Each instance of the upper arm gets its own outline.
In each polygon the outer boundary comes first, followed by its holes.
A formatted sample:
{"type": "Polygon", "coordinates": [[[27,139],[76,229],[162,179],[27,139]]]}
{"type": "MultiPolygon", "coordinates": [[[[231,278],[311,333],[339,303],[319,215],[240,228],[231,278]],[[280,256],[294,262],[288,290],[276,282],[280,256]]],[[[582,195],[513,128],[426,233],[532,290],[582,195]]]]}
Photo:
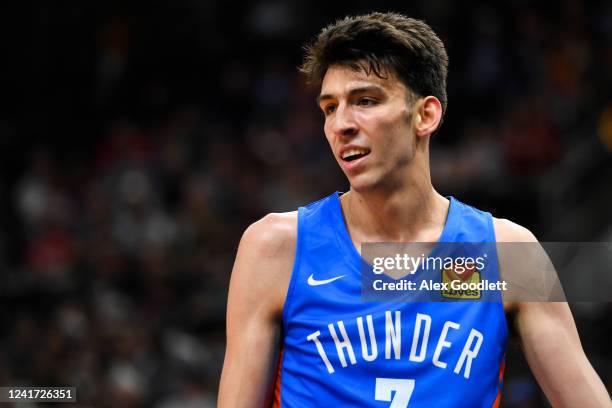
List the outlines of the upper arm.
{"type": "Polygon", "coordinates": [[[244,233],[239,246],[231,277],[228,297],[227,318],[227,346],[219,393],[219,407],[261,406],[269,396],[272,384],[275,364],[278,354],[281,330],[281,315],[293,264],[297,234],[297,217],[295,213],[271,214],[249,227],[244,233]]]}
{"type": "MultiPolygon", "coordinates": [[[[566,407],[580,406],[581,408],[610,406],[610,399],[601,381],[589,362],[583,350],[571,312],[566,302],[535,301],[531,298],[519,299],[510,305],[516,312],[516,326],[527,361],[535,377],[553,406],[566,407]]],[[[522,273],[525,257],[523,251],[527,251],[532,256],[531,252],[535,249],[540,248],[534,235],[525,228],[506,220],[495,220],[496,237],[499,243],[512,243],[516,245],[527,244],[518,247],[519,256],[513,253],[518,248],[506,247],[506,255],[500,255],[500,267],[511,268],[510,273],[522,273]],[[522,265],[518,268],[512,264],[517,262],[522,265]]],[[[544,268],[534,266],[534,259],[526,263],[526,272],[532,274],[542,274],[544,268]]],[[[527,276],[546,290],[551,289],[540,283],[550,281],[541,276],[527,276]]],[[[542,254],[538,253],[535,258],[539,261],[546,253],[541,249],[542,254]]],[[[521,292],[521,296],[530,296],[530,293],[521,292]]],[[[551,262],[546,255],[546,262],[551,262]]]]}
{"type": "Polygon", "coordinates": [[[519,333],[524,354],[535,377],[553,406],[558,407],[611,407],[610,399],[601,381],[588,360],[582,348],[576,327],[568,305],[564,302],[526,302],[518,306],[516,324],[519,333]]]}

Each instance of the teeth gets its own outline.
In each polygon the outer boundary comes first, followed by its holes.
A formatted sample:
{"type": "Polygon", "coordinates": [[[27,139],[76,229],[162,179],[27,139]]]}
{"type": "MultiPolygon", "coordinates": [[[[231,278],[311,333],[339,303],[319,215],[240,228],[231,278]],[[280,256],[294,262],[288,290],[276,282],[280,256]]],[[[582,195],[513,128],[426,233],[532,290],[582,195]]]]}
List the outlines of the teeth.
{"type": "Polygon", "coordinates": [[[370,152],[366,149],[356,148],[355,149],[351,149],[346,151],[342,154],[342,158],[345,159],[352,156],[357,155],[364,155],[370,152]]]}

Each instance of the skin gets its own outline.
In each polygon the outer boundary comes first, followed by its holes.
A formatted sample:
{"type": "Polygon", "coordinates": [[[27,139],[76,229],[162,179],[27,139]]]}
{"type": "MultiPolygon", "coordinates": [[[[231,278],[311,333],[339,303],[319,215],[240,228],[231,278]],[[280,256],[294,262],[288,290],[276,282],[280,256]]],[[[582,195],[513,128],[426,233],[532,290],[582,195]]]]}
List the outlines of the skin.
{"type": "MultiPolygon", "coordinates": [[[[333,153],[351,185],[350,191],[341,196],[342,209],[349,233],[358,250],[361,242],[433,242],[438,240],[445,224],[449,201],[435,191],[431,183],[429,168],[429,139],[440,123],[442,109],[439,100],[432,96],[420,97],[411,104],[409,91],[393,74],[384,79],[342,66],[334,65],[329,68],[324,78],[318,103],[325,116],[324,131],[333,153]],[[342,158],[342,152],[350,144],[370,151],[359,163],[347,163],[342,158]]],[[[220,387],[218,405],[222,408],[261,406],[271,400],[275,369],[281,344],[281,316],[294,259],[297,235],[297,212],[268,215],[248,228],[241,239],[231,278],[227,315],[227,347],[220,387]]],[[[533,303],[507,302],[504,307],[515,312],[517,327],[527,360],[536,378],[554,407],[611,407],[610,399],[602,383],[584,354],[570,309],[566,303],[533,303]]],[[[535,237],[526,229],[507,220],[494,219],[494,228],[498,242],[536,242],[535,237]]]]}

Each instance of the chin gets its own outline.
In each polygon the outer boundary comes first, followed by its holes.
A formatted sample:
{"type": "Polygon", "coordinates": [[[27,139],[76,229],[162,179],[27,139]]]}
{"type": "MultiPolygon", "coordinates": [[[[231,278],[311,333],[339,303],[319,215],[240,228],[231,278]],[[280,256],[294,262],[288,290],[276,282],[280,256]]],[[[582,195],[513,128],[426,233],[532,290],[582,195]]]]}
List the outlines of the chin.
{"type": "Polygon", "coordinates": [[[355,175],[352,177],[347,177],[352,190],[360,193],[383,192],[390,193],[401,187],[401,180],[398,180],[397,173],[395,178],[393,173],[380,171],[376,172],[370,171],[355,175]]]}
{"type": "Polygon", "coordinates": [[[383,185],[382,180],[379,179],[368,174],[361,174],[348,179],[349,183],[351,187],[351,190],[361,193],[365,193],[373,191],[380,189],[383,185]]]}

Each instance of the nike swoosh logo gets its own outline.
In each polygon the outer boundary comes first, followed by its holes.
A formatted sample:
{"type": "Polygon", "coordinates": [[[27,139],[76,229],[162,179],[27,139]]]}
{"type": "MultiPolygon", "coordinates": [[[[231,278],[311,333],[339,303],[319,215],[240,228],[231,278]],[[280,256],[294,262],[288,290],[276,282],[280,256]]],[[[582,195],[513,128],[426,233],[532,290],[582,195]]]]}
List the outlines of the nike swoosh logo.
{"type": "Polygon", "coordinates": [[[313,275],[314,274],[311,274],[308,279],[308,283],[310,286],[314,286],[323,285],[329,283],[330,283],[347,275],[343,275],[332,278],[323,280],[316,280],[313,275]]]}

